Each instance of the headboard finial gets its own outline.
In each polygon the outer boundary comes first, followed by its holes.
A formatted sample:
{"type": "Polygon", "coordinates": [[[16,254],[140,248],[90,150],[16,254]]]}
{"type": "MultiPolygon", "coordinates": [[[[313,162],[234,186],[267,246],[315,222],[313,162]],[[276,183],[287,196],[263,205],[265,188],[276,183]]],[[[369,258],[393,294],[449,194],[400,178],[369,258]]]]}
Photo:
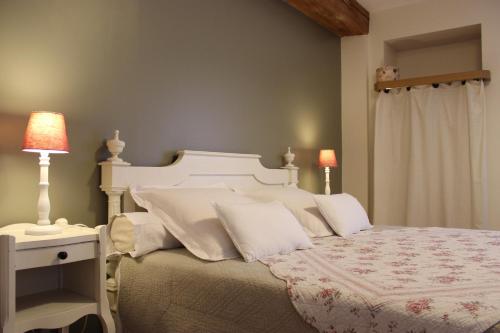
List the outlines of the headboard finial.
{"type": "Polygon", "coordinates": [[[288,185],[297,186],[298,182],[298,172],[299,168],[293,164],[293,162],[295,158],[295,154],[291,151],[291,147],[288,147],[287,151],[283,156],[284,159],[286,163],[286,164],[280,168],[288,170],[288,185]]]}
{"type": "Polygon", "coordinates": [[[113,139],[106,140],[106,144],[109,151],[112,155],[108,160],[108,161],[112,162],[121,163],[125,162],[118,156],[122,152],[125,146],[125,142],[120,140],[119,137],[119,130],[115,130],[113,139]]]}
{"type": "Polygon", "coordinates": [[[286,163],[285,167],[290,168],[290,167],[294,167],[296,166],[292,163],[295,158],[295,154],[291,152],[291,146],[290,148],[289,146],[287,151],[283,156],[284,158],[286,163]]]}

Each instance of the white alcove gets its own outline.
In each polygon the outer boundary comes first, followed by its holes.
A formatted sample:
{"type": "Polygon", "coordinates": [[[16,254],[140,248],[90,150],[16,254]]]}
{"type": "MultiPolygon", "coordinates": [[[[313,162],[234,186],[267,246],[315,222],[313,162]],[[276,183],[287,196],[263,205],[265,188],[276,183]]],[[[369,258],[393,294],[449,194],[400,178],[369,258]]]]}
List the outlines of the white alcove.
{"type": "Polygon", "coordinates": [[[399,66],[401,79],[416,77],[481,70],[482,66],[481,37],[481,25],[477,24],[453,29],[412,36],[385,41],[385,64],[399,66]]]}

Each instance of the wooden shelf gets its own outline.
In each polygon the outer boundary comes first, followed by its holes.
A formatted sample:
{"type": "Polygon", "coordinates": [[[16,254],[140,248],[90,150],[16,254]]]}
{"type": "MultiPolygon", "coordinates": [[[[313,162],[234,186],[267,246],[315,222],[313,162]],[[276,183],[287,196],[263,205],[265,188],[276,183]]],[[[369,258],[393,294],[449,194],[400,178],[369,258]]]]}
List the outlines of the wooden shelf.
{"type": "Polygon", "coordinates": [[[427,85],[445,83],[449,83],[455,81],[480,80],[490,81],[491,75],[489,70],[479,70],[477,71],[473,71],[456,73],[440,75],[420,77],[399,80],[379,82],[375,83],[375,90],[378,91],[389,89],[409,87],[421,85],[427,85]]]}
{"type": "MultiPolygon", "coordinates": [[[[82,314],[93,313],[97,313],[97,305],[96,301],[84,296],[65,290],[55,290],[44,292],[26,296],[20,297],[16,299],[16,313],[15,322],[16,332],[24,332],[36,328],[57,328],[55,327],[45,327],[52,317],[64,318],[68,325],[80,318],[82,314]]],[[[54,321],[60,325],[61,321],[54,321]]]]}

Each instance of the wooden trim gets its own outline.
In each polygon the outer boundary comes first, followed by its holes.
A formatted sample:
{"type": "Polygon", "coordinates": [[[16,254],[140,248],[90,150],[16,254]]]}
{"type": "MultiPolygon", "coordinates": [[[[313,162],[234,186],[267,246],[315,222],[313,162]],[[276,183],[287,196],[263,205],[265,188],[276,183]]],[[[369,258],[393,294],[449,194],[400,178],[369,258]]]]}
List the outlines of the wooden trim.
{"type": "Polygon", "coordinates": [[[369,12],[355,0],[285,0],[288,4],[304,14],[319,24],[340,37],[346,36],[361,35],[368,34],[369,30],[369,12]]]}
{"type": "Polygon", "coordinates": [[[474,71],[464,72],[430,76],[412,78],[399,80],[379,82],[375,83],[375,90],[380,91],[385,89],[389,89],[409,87],[421,85],[427,85],[445,83],[449,83],[455,81],[480,80],[490,81],[491,75],[489,70],[478,70],[474,71]]]}

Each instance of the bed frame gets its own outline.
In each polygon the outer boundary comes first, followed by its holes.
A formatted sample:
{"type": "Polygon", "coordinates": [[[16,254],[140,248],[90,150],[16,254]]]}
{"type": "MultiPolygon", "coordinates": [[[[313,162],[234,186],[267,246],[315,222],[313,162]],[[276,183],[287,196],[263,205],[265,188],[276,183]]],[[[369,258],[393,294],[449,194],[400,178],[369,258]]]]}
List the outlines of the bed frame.
{"type": "MultiPolygon", "coordinates": [[[[177,159],[170,166],[154,167],[138,167],[124,161],[118,156],[123,150],[126,142],[119,140],[119,131],[115,131],[114,139],[107,140],[107,146],[112,156],[105,161],[100,163],[101,169],[101,190],[108,195],[108,224],[114,216],[123,212],[135,211],[136,206],[131,197],[128,190],[131,186],[175,186],[182,187],[205,186],[222,182],[236,189],[252,189],[267,186],[298,186],[298,168],[293,163],[294,155],[288,147],[288,152],[283,155],[286,165],[279,169],[267,169],[260,162],[261,155],[182,150],[177,152],[177,159]]],[[[112,310],[116,312],[118,285],[115,277],[120,257],[108,257],[107,273],[110,277],[107,281],[108,296],[112,310]]]]}
{"type": "Polygon", "coordinates": [[[107,141],[107,145],[112,156],[105,161],[100,163],[101,169],[101,190],[108,195],[108,222],[114,216],[123,212],[135,211],[135,205],[132,199],[128,194],[128,189],[132,186],[172,186],[185,187],[206,186],[218,183],[224,183],[236,189],[249,189],[267,186],[284,186],[289,185],[296,186],[298,182],[298,167],[293,165],[294,154],[290,152],[290,147],[287,153],[283,155],[287,164],[280,169],[267,169],[260,162],[261,155],[182,150],[177,152],[177,159],[170,166],[152,167],[138,167],[124,161],[118,156],[123,150],[126,142],[119,140],[119,131],[115,131],[115,137],[107,141]]]}

